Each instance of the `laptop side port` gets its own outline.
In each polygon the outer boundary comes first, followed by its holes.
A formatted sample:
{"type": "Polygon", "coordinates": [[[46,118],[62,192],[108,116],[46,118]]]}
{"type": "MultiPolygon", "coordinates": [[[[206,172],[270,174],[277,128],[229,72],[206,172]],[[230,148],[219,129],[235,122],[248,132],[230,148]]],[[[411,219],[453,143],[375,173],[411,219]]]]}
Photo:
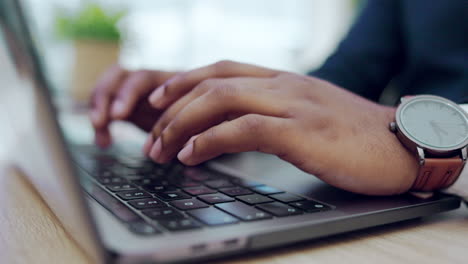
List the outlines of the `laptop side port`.
{"type": "Polygon", "coordinates": [[[193,253],[197,253],[199,254],[205,252],[208,247],[208,245],[206,244],[196,244],[191,247],[191,249],[193,253]]]}
{"type": "Polygon", "coordinates": [[[239,240],[240,239],[237,238],[233,239],[225,240],[223,243],[225,248],[228,248],[237,247],[239,243],[239,240]]]}

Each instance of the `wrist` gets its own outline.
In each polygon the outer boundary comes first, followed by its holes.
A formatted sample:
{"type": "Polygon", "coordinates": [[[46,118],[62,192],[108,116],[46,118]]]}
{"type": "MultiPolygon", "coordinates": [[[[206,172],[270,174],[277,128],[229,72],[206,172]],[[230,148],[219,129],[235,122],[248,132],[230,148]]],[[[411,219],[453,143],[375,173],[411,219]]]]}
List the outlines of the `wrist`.
{"type": "Polygon", "coordinates": [[[415,154],[411,150],[404,146],[397,136],[388,129],[388,124],[395,121],[396,107],[385,107],[386,117],[386,122],[385,127],[388,132],[388,134],[390,141],[390,148],[389,150],[391,158],[390,157],[388,161],[391,168],[390,172],[394,174],[395,181],[399,183],[395,193],[395,194],[399,194],[404,193],[410,190],[414,183],[417,177],[419,170],[419,163],[418,159],[415,154]]]}

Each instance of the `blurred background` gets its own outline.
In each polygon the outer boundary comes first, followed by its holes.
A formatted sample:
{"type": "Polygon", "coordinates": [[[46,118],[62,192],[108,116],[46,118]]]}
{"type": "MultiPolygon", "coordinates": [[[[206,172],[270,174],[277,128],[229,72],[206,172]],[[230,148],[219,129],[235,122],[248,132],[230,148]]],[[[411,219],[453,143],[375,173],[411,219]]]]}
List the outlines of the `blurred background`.
{"type": "MultiPolygon", "coordinates": [[[[93,136],[85,110],[94,83],[101,73],[110,65],[117,62],[129,69],[143,69],[184,70],[213,63],[225,59],[236,60],[289,71],[304,73],[319,66],[334,49],[348,29],[364,4],[364,0],[160,0],[46,0],[22,0],[34,39],[39,48],[55,101],[61,110],[74,106],[70,111],[61,111],[60,116],[67,134],[76,142],[89,141],[93,136]]],[[[126,133],[123,125],[117,133],[126,133]]],[[[0,137],[8,141],[0,132],[0,137]]]]}
{"type": "Polygon", "coordinates": [[[347,31],[363,2],[358,0],[156,0],[67,0],[26,0],[27,10],[32,20],[33,32],[42,50],[51,81],[56,92],[68,94],[78,101],[87,101],[89,86],[108,64],[118,60],[120,64],[132,69],[147,68],[151,69],[184,70],[212,63],[224,59],[246,62],[296,72],[305,72],[320,65],[347,31]]]}

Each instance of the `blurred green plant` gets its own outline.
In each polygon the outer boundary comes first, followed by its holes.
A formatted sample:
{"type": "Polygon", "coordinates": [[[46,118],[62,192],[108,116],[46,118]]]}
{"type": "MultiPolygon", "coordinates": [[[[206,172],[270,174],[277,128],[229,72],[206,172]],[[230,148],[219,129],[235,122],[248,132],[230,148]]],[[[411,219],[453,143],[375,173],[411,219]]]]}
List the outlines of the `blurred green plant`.
{"type": "Polygon", "coordinates": [[[121,38],[121,33],[116,25],[126,13],[125,11],[106,12],[103,7],[95,3],[88,3],[80,10],[76,14],[72,14],[63,9],[58,10],[55,22],[55,30],[59,38],[75,40],[94,40],[120,42],[121,38]]]}

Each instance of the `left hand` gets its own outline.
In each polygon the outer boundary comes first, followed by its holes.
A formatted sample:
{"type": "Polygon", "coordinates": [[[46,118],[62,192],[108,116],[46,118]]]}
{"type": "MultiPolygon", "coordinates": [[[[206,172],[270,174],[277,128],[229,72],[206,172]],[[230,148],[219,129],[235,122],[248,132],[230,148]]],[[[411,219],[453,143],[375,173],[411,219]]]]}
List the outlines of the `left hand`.
{"type": "MultiPolygon", "coordinates": [[[[217,78],[216,71],[212,71],[205,79],[190,86],[171,83],[172,89],[179,89],[178,97],[169,99],[160,94],[158,99],[166,102],[167,109],[154,127],[148,141],[145,152],[154,160],[161,163],[170,161],[177,155],[180,161],[188,165],[195,165],[223,154],[250,151],[259,151],[273,154],[307,172],[313,174],[332,185],[353,192],[375,195],[387,195],[401,193],[407,191],[415,180],[418,168],[416,159],[398,140],[388,129],[388,125],[394,118],[395,109],[379,105],[351,93],[330,83],[314,78],[290,73],[264,69],[268,77],[243,77],[217,78]]],[[[184,74],[191,77],[191,71],[184,74]]]]}

